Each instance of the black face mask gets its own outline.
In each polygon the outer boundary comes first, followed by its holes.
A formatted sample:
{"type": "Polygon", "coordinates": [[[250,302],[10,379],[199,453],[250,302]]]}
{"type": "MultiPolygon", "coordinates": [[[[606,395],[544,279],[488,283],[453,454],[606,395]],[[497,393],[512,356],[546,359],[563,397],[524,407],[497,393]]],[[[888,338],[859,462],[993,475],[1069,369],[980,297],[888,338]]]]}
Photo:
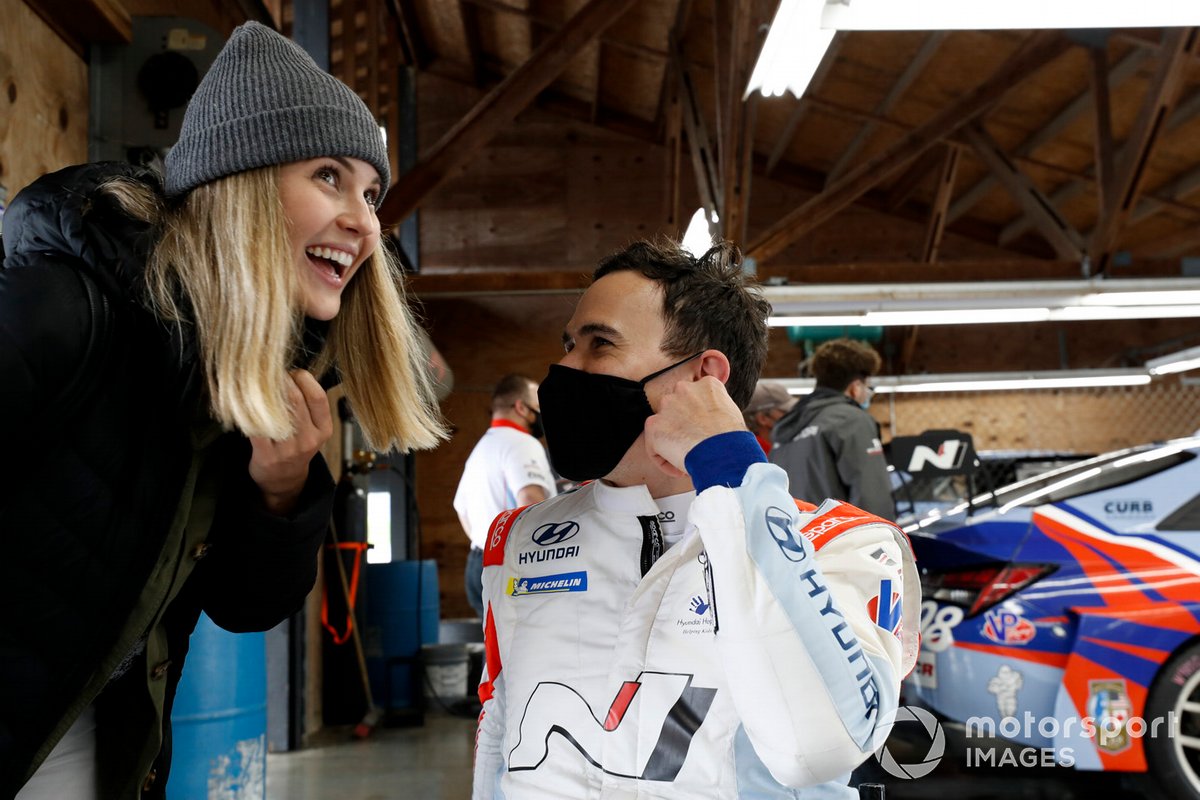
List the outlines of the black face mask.
{"type": "Polygon", "coordinates": [[[560,475],[575,482],[604,477],[614,469],[644,429],[645,421],[654,413],[645,394],[645,385],[651,380],[701,355],[697,353],[637,381],[610,375],[590,373],[559,365],[552,365],[538,392],[551,464],[560,475]]]}
{"type": "Polygon", "coordinates": [[[544,435],[544,429],[542,419],[542,415],[539,410],[529,409],[534,416],[533,421],[529,425],[529,431],[532,436],[536,438],[542,438],[544,435]]]}

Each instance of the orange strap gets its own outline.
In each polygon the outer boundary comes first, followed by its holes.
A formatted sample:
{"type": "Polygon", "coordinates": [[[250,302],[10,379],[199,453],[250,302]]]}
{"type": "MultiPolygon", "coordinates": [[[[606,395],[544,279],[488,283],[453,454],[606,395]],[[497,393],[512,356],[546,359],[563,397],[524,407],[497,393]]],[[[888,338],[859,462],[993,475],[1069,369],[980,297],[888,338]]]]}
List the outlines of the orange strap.
{"type": "MultiPolygon", "coordinates": [[[[354,622],[353,611],[355,606],[360,573],[360,567],[363,553],[367,550],[369,544],[357,542],[347,542],[335,544],[325,544],[326,549],[339,550],[353,550],[354,558],[349,588],[349,604],[347,610],[346,628],[344,634],[339,634],[335,627],[328,622],[328,600],[329,582],[327,578],[322,600],[321,617],[321,624],[331,635],[335,645],[341,645],[348,641],[352,633],[354,622]]],[[[337,557],[341,558],[341,553],[337,553],[337,557]]]]}

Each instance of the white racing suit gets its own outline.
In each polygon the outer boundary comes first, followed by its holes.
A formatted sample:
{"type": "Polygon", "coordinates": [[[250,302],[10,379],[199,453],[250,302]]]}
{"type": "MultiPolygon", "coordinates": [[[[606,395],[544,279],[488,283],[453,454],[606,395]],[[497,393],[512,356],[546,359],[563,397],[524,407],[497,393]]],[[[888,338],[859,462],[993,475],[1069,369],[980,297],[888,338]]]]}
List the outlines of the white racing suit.
{"type": "Polygon", "coordinates": [[[898,701],[900,681],[915,664],[921,591],[908,542],[894,526],[842,502],[826,501],[819,509],[792,500],[784,471],[767,463],[728,465],[728,437],[750,434],[727,434],[702,443],[688,455],[688,469],[698,489],[682,539],[653,561],[659,509],[644,486],[619,488],[596,482],[528,508],[502,513],[490,529],[484,561],[486,668],[479,692],[483,705],[477,737],[473,798],[515,800],[618,798],[754,798],[856,797],[846,784],[849,772],[882,744],[898,701]]]}

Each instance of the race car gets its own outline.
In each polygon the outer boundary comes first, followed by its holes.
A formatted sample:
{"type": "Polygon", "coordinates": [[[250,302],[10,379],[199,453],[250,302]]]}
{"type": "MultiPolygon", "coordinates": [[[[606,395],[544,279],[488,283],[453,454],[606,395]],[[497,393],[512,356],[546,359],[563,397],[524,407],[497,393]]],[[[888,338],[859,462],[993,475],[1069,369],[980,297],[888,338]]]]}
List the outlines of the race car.
{"type": "Polygon", "coordinates": [[[968,767],[973,756],[995,766],[996,752],[980,746],[993,735],[1019,744],[1042,766],[1050,762],[1079,769],[1146,773],[1163,798],[1200,798],[1200,436],[1105,454],[1011,484],[906,525],[923,575],[922,648],[916,667],[905,683],[906,699],[965,727],[968,767]]]}

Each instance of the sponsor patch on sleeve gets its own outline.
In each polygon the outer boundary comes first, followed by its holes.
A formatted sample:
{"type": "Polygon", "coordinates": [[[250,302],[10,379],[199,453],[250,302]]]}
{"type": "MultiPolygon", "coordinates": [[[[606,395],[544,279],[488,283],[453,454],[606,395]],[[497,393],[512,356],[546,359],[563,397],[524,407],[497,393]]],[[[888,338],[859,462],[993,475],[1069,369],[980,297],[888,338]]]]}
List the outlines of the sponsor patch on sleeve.
{"type": "Polygon", "coordinates": [[[825,513],[811,520],[802,528],[801,532],[817,552],[840,535],[865,524],[880,523],[894,527],[890,522],[846,503],[839,503],[825,513]]]}
{"type": "Polygon", "coordinates": [[[520,513],[525,510],[528,506],[507,510],[498,515],[489,529],[484,552],[483,566],[501,566],[504,562],[504,552],[507,538],[520,513]]]}

